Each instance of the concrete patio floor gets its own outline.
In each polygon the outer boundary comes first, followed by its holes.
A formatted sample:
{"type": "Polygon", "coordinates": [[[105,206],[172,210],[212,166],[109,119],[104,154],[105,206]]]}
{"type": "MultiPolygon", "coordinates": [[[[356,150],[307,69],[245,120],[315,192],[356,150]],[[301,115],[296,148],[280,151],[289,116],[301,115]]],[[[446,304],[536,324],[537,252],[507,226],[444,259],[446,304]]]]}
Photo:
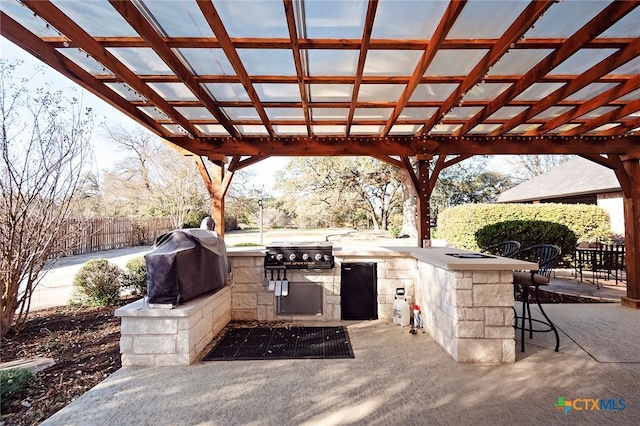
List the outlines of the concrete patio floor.
{"type": "Polygon", "coordinates": [[[640,334],[638,330],[640,312],[613,304],[567,304],[545,305],[547,312],[561,331],[560,353],[553,352],[553,338],[550,333],[536,334],[532,341],[527,338],[526,353],[518,353],[517,362],[509,365],[477,365],[456,363],[426,334],[411,335],[408,330],[384,321],[351,322],[347,324],[356,359],[326,360],[230,361],[200,363],[187,367],[145,368],[122,368],[42,424],[49,425],[327,425],[361,424],[456,425],[551,424],[640,425],[640,334]],[[624,399],[625,410],[571,410],[566,414],[555,407],[560,396],[570,401],[581,398],[616,400],[615,408],[622,408],[618,401],[624,399]]]}

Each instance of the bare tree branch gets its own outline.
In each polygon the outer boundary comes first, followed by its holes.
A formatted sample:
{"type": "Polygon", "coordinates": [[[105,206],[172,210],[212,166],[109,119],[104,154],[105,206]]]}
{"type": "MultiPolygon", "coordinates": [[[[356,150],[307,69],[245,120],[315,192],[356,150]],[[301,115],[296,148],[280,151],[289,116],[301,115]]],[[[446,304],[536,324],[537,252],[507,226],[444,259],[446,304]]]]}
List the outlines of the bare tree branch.
{"type": "Polygon", "coordinates": [[[67,99],[58,92],[53,92],[44,87],[29,91],[30,78],[18,79],[19,64],[0,60],[0,110],[2,149],[2,160],[0,164],[0,253],[0,280],[2,287],[0,322],[3,337],[11,329],[18,330],[23,326],[30,307],[31,297],[43,274],[63,254],[59,247],[72,245],[75,234],[61,231],[71,217],[79,197],[86,172],[91,166],[92,157],[89,139],[93,125],[93,115],[90,109],[85,110],[77,98],[67,99]]]}

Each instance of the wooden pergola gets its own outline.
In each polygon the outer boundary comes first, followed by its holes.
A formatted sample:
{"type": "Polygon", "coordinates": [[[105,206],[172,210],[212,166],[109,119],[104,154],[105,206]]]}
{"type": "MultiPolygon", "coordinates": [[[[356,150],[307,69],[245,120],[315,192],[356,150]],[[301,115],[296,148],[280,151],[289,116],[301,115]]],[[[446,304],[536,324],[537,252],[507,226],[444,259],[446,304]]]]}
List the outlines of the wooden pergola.
{"type": "Polygon", "coordinates": [[[214,220],[223,224],[224,196],[235,171],[271,156],[305,156],[369,155],[408,171],[418,195],[419,245],[430,239],[429,198],[441,169],[479,154],[577,154],[615,170],[624,196],[626,229],[628,292],[622,304],[640,308],[640,90],[640,10],[637,1],[433,1],[411,2],[375,0],[325,1],[297,0],[236,1],[189,0],[168,2],[146,1],[6,1],[2,2],[0,34],[175,145],[195,156],[212,197],[214,220]],[[202,158],[210,159],[215,167],[207,169],[202,158]]]}

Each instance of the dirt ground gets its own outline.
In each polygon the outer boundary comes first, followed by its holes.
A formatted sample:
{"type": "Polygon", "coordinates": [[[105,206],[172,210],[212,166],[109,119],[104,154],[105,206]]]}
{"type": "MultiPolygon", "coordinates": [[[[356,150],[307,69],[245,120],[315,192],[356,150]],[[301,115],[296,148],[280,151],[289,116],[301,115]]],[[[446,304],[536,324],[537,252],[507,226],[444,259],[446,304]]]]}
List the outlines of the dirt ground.
{"type": "Polygon", "coordinates": [[[55,360],[55,365],[35,374],[35,379],[31,381],[23,396],[10,402],[7,410],[2,412],[2,421],[6,426],[15,425],[35,425],[46,419],[113,373],[121,367],[119,349],[120,327],[120,319],[113,316],[116,307],[84,308],[76,308],[64,306],[31,313],[26,327],[21,333],[9,336],[2,341],[1,362],[40,357],[49,357],[55,360]]]}

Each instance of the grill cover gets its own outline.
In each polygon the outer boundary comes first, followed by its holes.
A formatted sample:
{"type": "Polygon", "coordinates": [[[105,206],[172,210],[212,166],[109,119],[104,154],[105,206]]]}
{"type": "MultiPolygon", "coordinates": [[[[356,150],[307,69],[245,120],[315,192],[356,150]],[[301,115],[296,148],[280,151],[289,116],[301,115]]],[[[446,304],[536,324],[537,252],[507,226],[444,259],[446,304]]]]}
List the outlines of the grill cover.
{"type": "Polygon", "coordinates": [[[217,233],[203,229],[182,229],[172,231],[159,237],[155,242],[153,251],[145,255],[147,270],[148,300],[150,304],[175,305],[185,302],[206,293],[214,291],[225,286],[229,270],[229,266],[225,242],[217,233]]]}

